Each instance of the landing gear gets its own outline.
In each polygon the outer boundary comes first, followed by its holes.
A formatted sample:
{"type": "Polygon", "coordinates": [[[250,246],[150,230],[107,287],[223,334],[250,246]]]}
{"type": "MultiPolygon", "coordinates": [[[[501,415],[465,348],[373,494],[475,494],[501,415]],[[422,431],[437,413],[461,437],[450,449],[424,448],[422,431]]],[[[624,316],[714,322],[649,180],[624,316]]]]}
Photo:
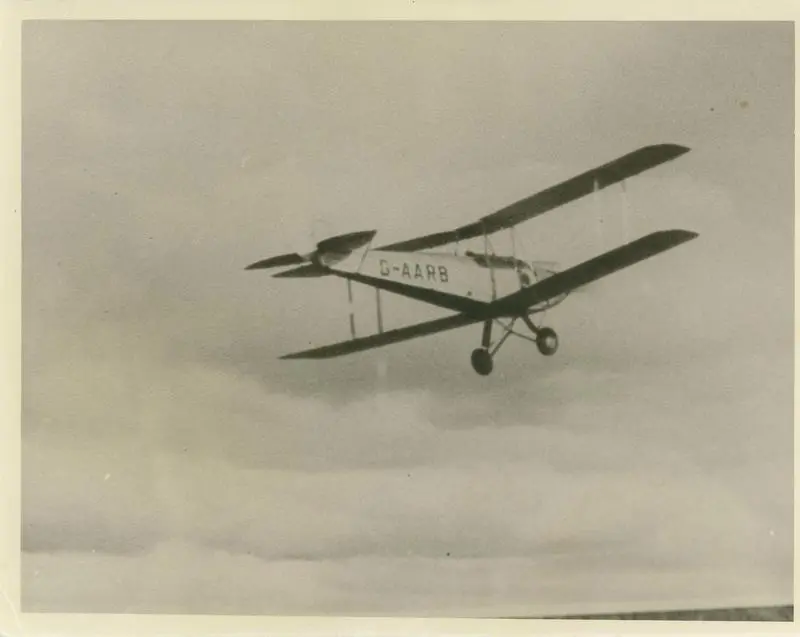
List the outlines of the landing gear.
{"type": "Polygon", "coordinates": [[[528,316],[522,316],[523,320],[529,328],[535,335],[535,341],[537,348],[542,355],[551,356],[556,353],[558,346],[558,337],[556,333],[552,328],[546,327],[537,327],[528,316]]]}
{"type": "Polygon", "coordinates": [[[471,355],[471,361],[473,368],[479,375],[486,376],[492,372],[493,368],[493,359],[488,349],[482,347],[474,350],[471,355]]]}
{"type": "Polygon", "coordinates": [[[536,345],[542,355],[549,356],[555,354],[558,348],[558,337],[556,333],[553,329],[547,327],[539,328],[537,335],[536,336],[536,345]]]}
{"type": "Polygon", "coordinates": [[[528,315],[523,315],[513,319],[509,326],[499,322],[497,323],[506,331],[496,344],[492,345],[491,341],[492,321],[484,321],[481,346],[473,351],[471,355],[471,363],[473,368],[479,375],[488,376],[493,370],[493,358],[503,344],[512,334],[536,343],[537,348],[542,355],[551,356],[555,354],[558,348],[558,336],[552,328],[536,326],[528,315]],[[513,330],[513,326],[517,318],[521,318],[535,335],[529,336],[513,330]]]}
{"type": "Polygon", "coordinates": [[[493,371],[493,356],[497,349],[490,351],[491,344],[492,320],[484,321],[481,342],[481,347],[474,350],[471,355],[471,361],[473,368],[479,375],[487,376],[493,371]]]}

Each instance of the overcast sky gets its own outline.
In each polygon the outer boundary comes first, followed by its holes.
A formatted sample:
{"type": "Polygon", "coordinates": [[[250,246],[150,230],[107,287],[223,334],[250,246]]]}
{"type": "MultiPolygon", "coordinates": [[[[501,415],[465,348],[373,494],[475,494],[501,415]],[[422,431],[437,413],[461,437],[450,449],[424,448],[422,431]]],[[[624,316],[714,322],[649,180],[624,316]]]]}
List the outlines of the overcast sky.
{"type": "MultiPolygon", "coordinates": [[[[24,296],[23,497],[23,609],[49,611],[274,614],[518,614],[791,601],[793,575],[793,29],[788,24],[459,23],[53,23],[26,23],[23,35],[23,282],[24,296]],[[468,363],[480,326],[333,361],[278,361],[278,355],[347,337],[346,287],[340,280],[275,280],[244,265],[343,232],[376,228],[383,243],[468,223],[509,203],[647,143],[685,143],[693,152],[591,200],[571,204],[519,229],[525,256],[572,264],[656,229],[683,228],[701,233],[698,239],[597,284],[545,316],[562,338],[558,355],[544,359],[529,342],[508,341],[490,378],[477,377],[468,363]]],[[[440,312],[402,299],[385,299],[387,327],[425,319],[440,312]]],[[[359,332],[374,330],[373,293],[358,288],[359,332]]]]}

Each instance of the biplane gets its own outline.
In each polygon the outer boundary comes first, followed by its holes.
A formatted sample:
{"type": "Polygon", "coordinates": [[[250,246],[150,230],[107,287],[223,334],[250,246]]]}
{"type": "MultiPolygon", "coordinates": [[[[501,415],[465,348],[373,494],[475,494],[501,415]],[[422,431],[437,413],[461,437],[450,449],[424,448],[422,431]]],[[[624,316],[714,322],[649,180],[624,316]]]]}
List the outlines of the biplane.
{"type": "Polygon", "coordinates": [[[657,231],[561,271],[552,262],[524,260],[514,254],[503,256],[494,253],[489,236],[509,229],[514,250],[514,228],[525,221],[644,172],[687,153],[689,148],[674,144],[648,145],[533,195],[461,227],[373,248],[376,230],[354,232],[324,239],[311,254],[284,254],[253,263],[246,270],[292,267],[272,275],[279,278],[339,277],[346,280],[350,304],[350,340],[285,355],[281,359],[322,359],[351,354],[471,325],[482,324],[481,343],[471,354],[471,365],[479,375],[491,374],[496,354],[512,334],[534,343],[542,355],[551,356],[558,350],[558,336],[552,328],[535,324],[533,317],[563,302],[571,293],[599,279],[678,246],[698,236],[695,232],[679,229],[657,231]],[[380,291],[400,295],[451,311],[448,316],[396,329],[383,330],[380,291]],[[365,337],[356,337],[352,303],[352,283],[367,285],[376,290],[377,332],[365,337]],[[483,238],[483,252],[458,252],[459,242],[483,238]],[[431,251],[452,244],[457,247],[453,253],[431,251]],[[519,320],[530,330],[528,334],[514,329],[519,320]],[[493,326],[498,325],[501,336],[493,342],[493,326]]]}

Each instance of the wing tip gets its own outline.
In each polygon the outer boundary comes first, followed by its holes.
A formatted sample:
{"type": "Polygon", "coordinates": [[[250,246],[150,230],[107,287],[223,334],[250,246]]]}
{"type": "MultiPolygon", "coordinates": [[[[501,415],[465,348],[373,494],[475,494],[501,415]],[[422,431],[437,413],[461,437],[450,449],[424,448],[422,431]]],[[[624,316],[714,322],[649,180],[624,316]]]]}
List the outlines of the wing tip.
{"type": "Polygon", "coordinates": [[[644,236],[658,236],[680,238],[692,239],[700,235],[694,231],[681,228],[658,230],[644,236]]]}
{"type": "Polygon", "coordinates": [[[676,229],[668,231],[674,238],[686,241],[694,239],[698,237],[699,233],[694,231],[683,229],[676,229]]]}
{"type": "Polygon", "coordinates": [[[660,145],[662,147],[671,151],[679,154],[683,154],[689,152],[691,148],[682,144],[674,143],[664,143],[660,145]]]}
{"type": "Polygon", "coordinates": [[[667,143],[654,144],[645,146],[638,151],[655,157],[662,162],[673,160],[691,151],[690,147],[681,144],[667,143]]]}
{"type": "MultiPolygon", "coordinates": [[[[303,351],[290,353],[279,356],[279,360],[306,360],[330,358],[332,356],[327,356],[315,350],[303,351]]],[[[317,349],[323,349],[322,347],[317,349]]]]}
{"type": "Polygon", "coordinates": [[[697,232],[684,229],[671,229],[656,231],[633,242],[634,243],[640,242],[660,247],[660,250],[670,249],[692,240],[700,236],[697,232]]]}

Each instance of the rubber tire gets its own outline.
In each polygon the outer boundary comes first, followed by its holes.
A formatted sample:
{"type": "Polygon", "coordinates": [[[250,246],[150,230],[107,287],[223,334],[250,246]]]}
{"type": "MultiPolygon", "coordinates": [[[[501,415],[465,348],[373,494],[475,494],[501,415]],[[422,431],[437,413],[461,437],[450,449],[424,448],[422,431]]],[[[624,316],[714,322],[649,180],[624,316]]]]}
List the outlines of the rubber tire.
{"type": "Polygon", "coordinates": [[[547,356],[551,356],[555,354],[558,348],[558,337],[556,333],[553,329],[547,327],[543,327],[538,330],[536,344],[541,354],[547,356]]]}
{"type": "Polygon", "coordinates": [[[488,376],[493,371],[493,361],[491,356],[486,348],[476,348],[471,355],[471,363],[473,368],[479,375],[488,376]]]}

